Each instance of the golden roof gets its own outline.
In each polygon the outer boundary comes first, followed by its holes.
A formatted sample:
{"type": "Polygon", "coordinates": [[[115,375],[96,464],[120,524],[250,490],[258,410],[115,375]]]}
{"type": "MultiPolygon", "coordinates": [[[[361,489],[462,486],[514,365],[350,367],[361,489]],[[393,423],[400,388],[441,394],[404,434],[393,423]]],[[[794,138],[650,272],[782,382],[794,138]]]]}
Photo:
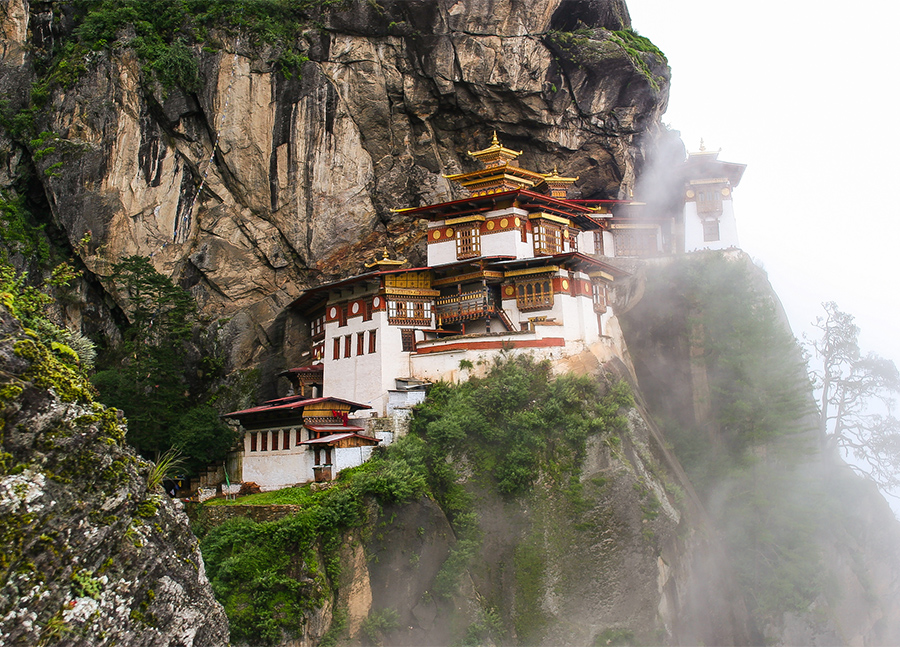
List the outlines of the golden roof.
{"type": "Polygon", "coordinates": [[[522,151],[516,151],[505,147],[500,143],[495,130],[493,133],[491,145],[488,147],[479,151],[469,151],[468,155],[482,162],[487,166],[492,165],[501,165],[506,163],[507,161],[515,159],[522,154],[522,151]]]}
{"type": "Polygon", "coordinates": [[[402,260],[390,259],[388,250],[385,246],[382,258],[374,260],[369,263],[365,263],[365,267],[368,268],[377,267],[381,269],[385,269],[401,265],[406,261],[402,260]]]}
{"type": "Polygon", "coordinates": [[[553,171],[550,173],[544,173],[540,174],[545,180],[549,185],[551,182],[562,183],[573,183],[579,179],[579,176],[573,177],[564,177],[559,175],[558,170],[555,165],[553,171]]]}

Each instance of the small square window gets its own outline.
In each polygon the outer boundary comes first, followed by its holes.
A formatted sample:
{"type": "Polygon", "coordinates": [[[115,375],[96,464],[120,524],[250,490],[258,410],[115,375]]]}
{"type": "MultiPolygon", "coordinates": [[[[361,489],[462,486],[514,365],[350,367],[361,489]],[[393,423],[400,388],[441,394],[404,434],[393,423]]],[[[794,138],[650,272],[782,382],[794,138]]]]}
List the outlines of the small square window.
{"type": "Polygon", "coordinates": [[[705,220],[703,223],[703,232],[704,242],[714,242],[720,240],[719,224],[719,220],[705,220]]]}

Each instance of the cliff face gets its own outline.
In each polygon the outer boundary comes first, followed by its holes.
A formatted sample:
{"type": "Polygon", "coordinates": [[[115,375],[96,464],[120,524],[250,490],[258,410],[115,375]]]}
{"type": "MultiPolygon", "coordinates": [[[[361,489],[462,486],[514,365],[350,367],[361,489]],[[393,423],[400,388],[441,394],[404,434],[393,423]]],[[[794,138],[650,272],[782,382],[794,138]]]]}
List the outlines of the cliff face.
{"type": "MultiPolygon", "coordinates": [[[[373,251],[384,246],[417,262],[424,254],[416,224],[390,210],[450,199],[454,191],[440,175],[468,169],[466,151],[481,148],[496,129],[506,145],[524,149],[528,166],[578,175],[582,197],[616,197],[626,194],[643,162],[644,141],[655,132],[667,97],[668,69],[662,56],[634,49],[613,33],[631,25],[622,0],[359,2],[310,11],[299,47],[307,61],[284,72],[272,63],[272,51],[251,43],[253,37],[212,31],[205,46],[195,45],[191,53],[199,61],[200,81],[196,91],[163,88],[144,70],[133,50],[119,47],[84,53],[68,63],[77,72],[63,84],[51,84],[46,107],[37,114],[34,132],[47,134],[21,148],[8,143],[7,178],[33,163],[55,220],[91,272],[104,278],[113,262],[132,253],[151,257],[156,267],[189,287],[206,315],[232,316],[233,359],[238,366],[253,363],[270,340],[265,331],[279,312],[310,284],[360,270],[373,251]],[[89,233],[90,243],[77,245],[89,233]]],[[[61,5],[13,0],[1,11],[3,84],[13,110],[27,107],[29,84],[37,78],[32,52],[53,50],[71,38],[72,18],[61,5]]]]}
{"type": "Polygon", "coordinates": [[[228,620],[211,593],[200,554],[183,513],[176,510],[159,485],[148,485],[150,466],[124,445],[123,423],[116,413],[90,401],[88,384],[20,326],[4,307],[0,306],[0,559],[0,641],[5,645],[63,644],[67,645],[220,646],[228,642],[228,620]]]}
{"type": "Polygon", "coordinates": [[[900,525],[875,484],[855,475],[839,456],[821,450],[816,436],[817,422],[805,368],[780,305],[765,276],[742,252],[696,254],[647,264],[634,279],[634,298],[620,319],[647,406],[679,456],[724,547],[722,568],[733,570],[752,617],[756,641],[785,645],[893,644],[900,640],[900,554],[900,525]]]}

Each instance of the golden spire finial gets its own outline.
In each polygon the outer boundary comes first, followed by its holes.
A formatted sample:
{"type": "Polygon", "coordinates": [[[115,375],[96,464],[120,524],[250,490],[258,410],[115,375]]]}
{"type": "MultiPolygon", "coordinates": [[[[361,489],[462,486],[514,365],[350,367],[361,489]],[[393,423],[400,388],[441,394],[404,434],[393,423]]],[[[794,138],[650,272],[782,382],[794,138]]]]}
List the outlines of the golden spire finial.
{"type": "Polygon", "coordinates": [[[701,136],[700,142],[700,146],[699,148],[700,152],[705,152],[706,150],[704,140],[701,136]]]}
{"type": "Polygon", "coordinates": [[[493,131],[492,141],[492,145],[499,145],[499,141],[496,130],[493,131]]]}

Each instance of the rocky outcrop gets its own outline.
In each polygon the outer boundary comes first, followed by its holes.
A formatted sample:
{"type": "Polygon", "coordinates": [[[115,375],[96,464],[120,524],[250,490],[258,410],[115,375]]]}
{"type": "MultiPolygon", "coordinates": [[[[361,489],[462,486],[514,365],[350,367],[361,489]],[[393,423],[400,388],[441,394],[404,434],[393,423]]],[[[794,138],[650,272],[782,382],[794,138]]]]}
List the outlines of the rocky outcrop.
{"type": "Polygon", "coordinates": [[[228,643],[228,622],[205,577],[203,560],[185,517],[153,481],[151,465],[135,456],[124,444],[124,422],[115,411],[92,402],[87,382],[20,326],[4,307],[0,307],[0,552],[0,643],[7,645],[105,645],[218,647],[228,643]]]}
{"type": "MultiPolygon", "coordinates": [[[[197,92],[163,89],[146,74],[132,49],[125,47],[88,53],[71,64],[85,69],[65,87],[53,86],[47,110],[39,116],[37,130],[53,134],[34,161],[53,215],[92,273],[104,277],[113,261],[130,254],[150,256],[155,266],[190,288],[205,314],[221,317],[242,313],[222,333],[242,337],[232,358],[239,367],[257,362],[262,348],[280,343],[266,332],[278,314],[308,285],[359,270],[375,249],[386,246],[415,262],[423,255],[418,226],[390,210],[453,198],[453,190],[441,175],[468,169],[467,151],[482,147],[495,129],[507,145],[524,149],[528,167],[561,170],[580,177],[577,187],[585,198],[625,196],[643,163],[645,140],[655,132],[667,98],[668,68],[660,56],[628,47],[612,33],[631,24],[622,0],[385,1],[378,3],[359,0],[311,17],[302,47],[309,60],[289,76],[275,69],[247,37],[216,35],[217,51],[195,46],[202,82],[197,92]],[[76,246],[89,233],[90,244],[76,246]]],[[[18,0],[1,15],[6,83],[25,88],[32,79],[25,38],[38,15],[54,29],[33,30],[33,38],[65,40],[71,22],[18,0]]]]}

